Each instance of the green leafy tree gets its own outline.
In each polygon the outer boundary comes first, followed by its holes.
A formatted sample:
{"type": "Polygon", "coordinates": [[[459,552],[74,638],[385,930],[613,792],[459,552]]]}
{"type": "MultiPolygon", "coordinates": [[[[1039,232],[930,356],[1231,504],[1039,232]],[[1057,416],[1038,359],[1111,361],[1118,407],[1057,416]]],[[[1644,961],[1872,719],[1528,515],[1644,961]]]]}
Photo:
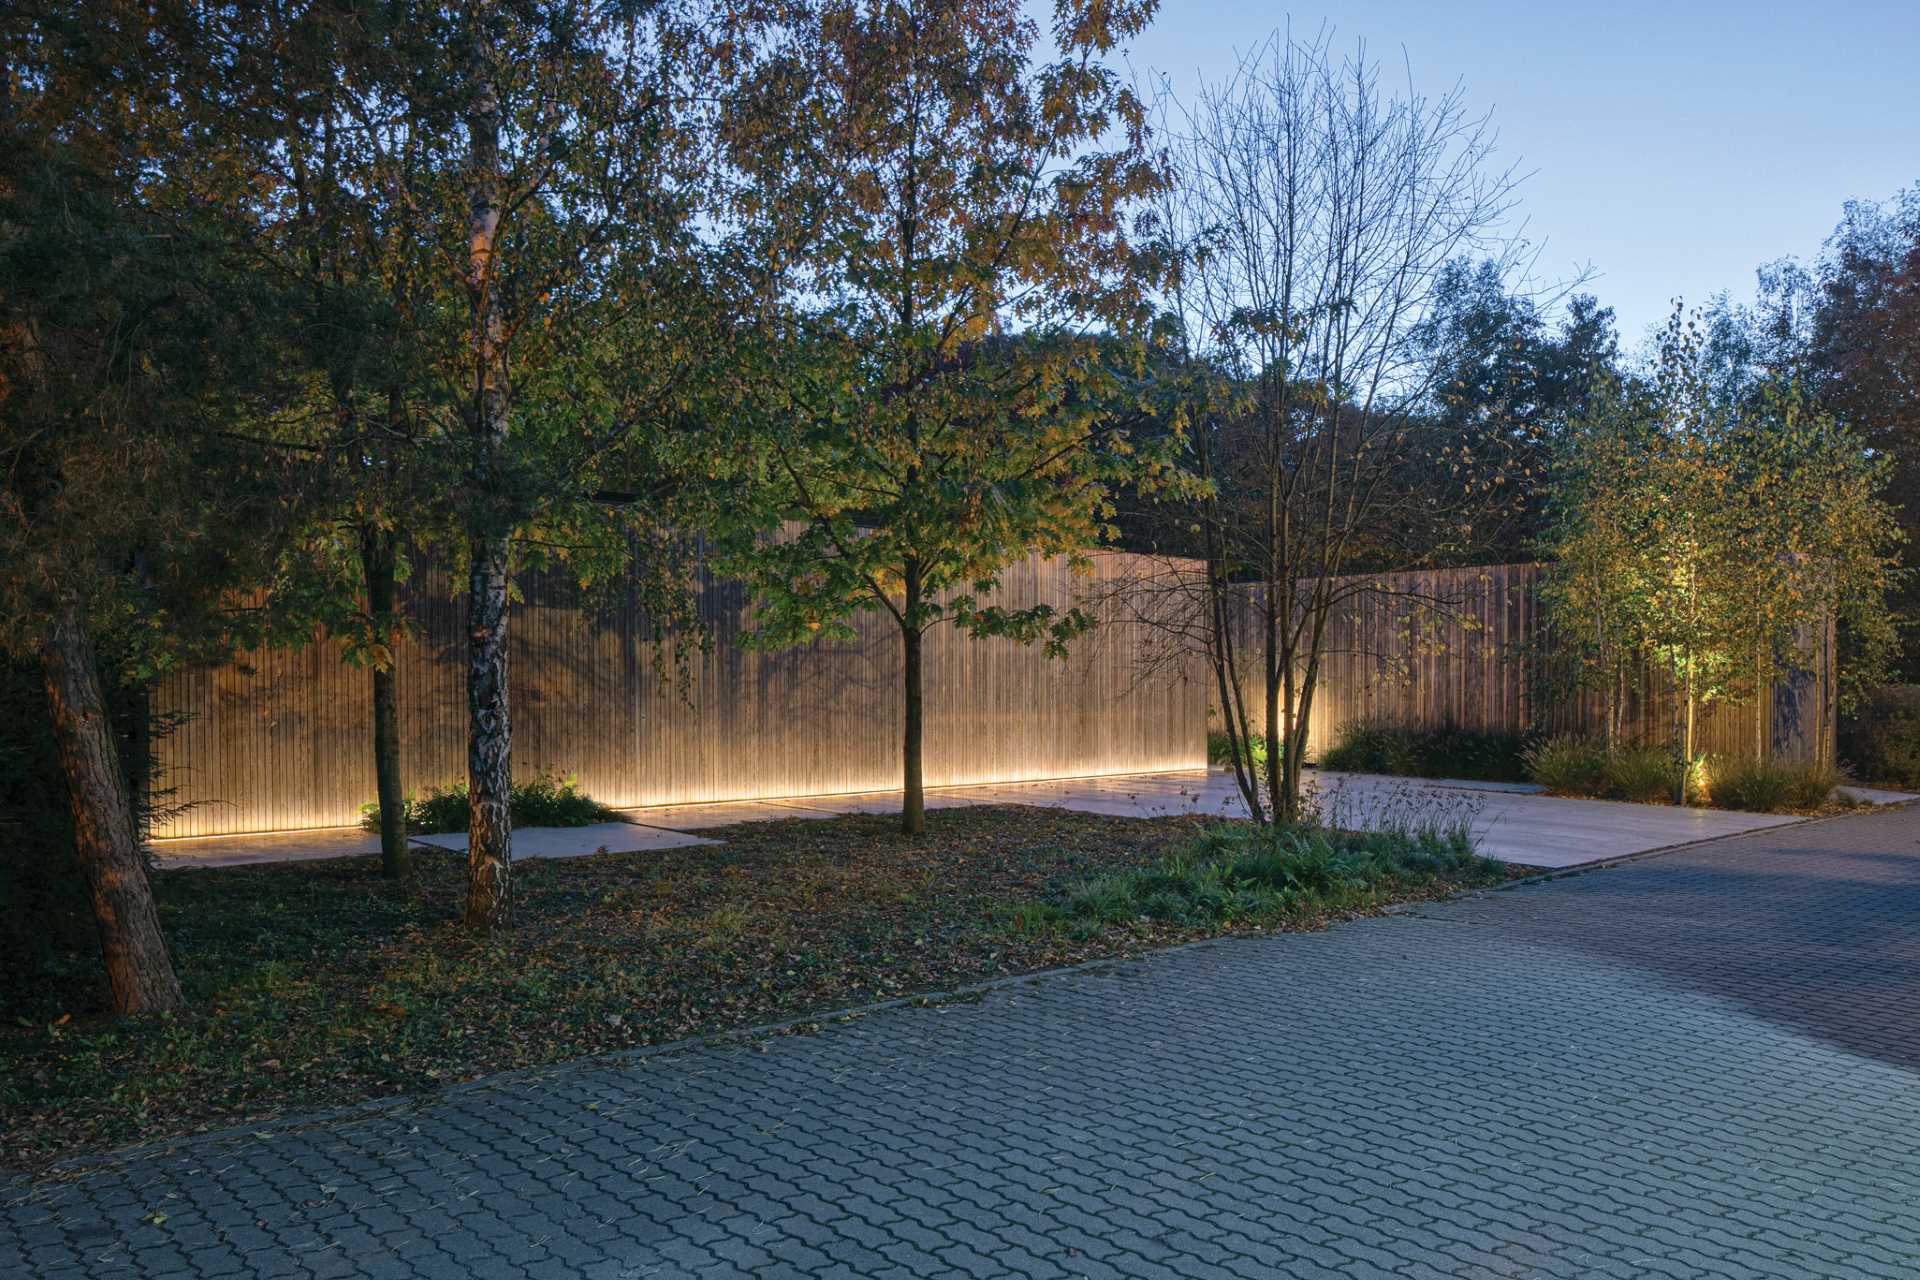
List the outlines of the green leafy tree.
{"type": "Polygon", "coordinates": [[[1436,558],[1505,503],[1525,465],[1521,424],[1494,414],[1446,427],[1434,412],[1438,363],[1423,323],[1459,285],[1452,263],[1490,254],[1496,281],[1512,268],[1515,252],[1500,231],[1513,202],[1514,175],[1493,166],[1494,133],[1457,90],[1435,98],[1394,92],[1364,50],[1339,55],[1324,35],[1305,41],[1279,31],[1188,107],[1171,107],[1174,187],[1162,206],[1161,234],[1176,268],[1169,294],[1186,368],[1209,368],[1215,377],[1193,380],[1193,462],[1202,495],[1191,511],[1204,550],[1186,626],[1202,636],[1220,693],[1229,750],[1242,797],[1256,820],[1289,824],[1302,814],[1302,776],[1317,685],[1337,610],[1360,594],[1384,594],[1354,574],[1436,558]]]}
{"type": "Polygon", "coordinates": [[[148,886],[139,830],[101,677],[98,636],[110,633],[136,676],[194,652],[220,652],[232,638],[220,601],[230,587],[258,579],[275,536],[279,478],[269,461],[239,446],[242,423],[272,411],[281,394],[277,354],[256,336],[278,327],[274,289],[234,268],[214,227],[166,206],[151,162],[154,138],[178,122],[167,108],[177,81],[163,56],[165,27],[143,8],[22,5],[0,19],[0,52],[7,78],[0,100],[0,646],[37,659],[71,813],[75,853],[89,886],[114,1007],[123,1014],[173,1009],[183,1001],[148,886]]]}
{"type": "Polygon", "coordinates": [[[1893,504],[1904,535],[1902,574],[1893,594],[1908,638],[1901,670],[1908,682],[1920,682],[1920,645],[1910,637],[1920,626],[1920,390],[1920,184],[1881,203],[1851,202],[1813,270],[1816,290],[1808,328],[1806,375],[1819,402],[1890,464],[1883,496],[1893,504]]]}
{"type": "Polygon", "coordinates": [[[1126,226],[1130,203],[1156,185],[1138,104],[1106,62],[1116,43],[1140,31],[1155,6],[1061,1],[1053,16],[1054,63],[1035,65],[1039,30],[1014,0],[828,0],[786,7],[765,33],[767,56],[741,83],[723,134],[738,177],[730,211],[767,265],[763,376],[749,388],[758,437],[747,455],[753,518],[725,522],[724,559],[756,592],[756,642],[778,646],[849,633],[853,614],[880,610],[899,630],[903,660],[903,829],[924,830],[923,638],[940,624],[1047,645],[1057,653],[1089,623],[1082,612],[997,607],[988,600],[1004,567],[1036,553],[1082,555],[1108,532],[1109,489],[1143,465],[1129,438],[1142,366],[1126,332],[1141,300],[1126,226]]]}
{"type": "MultiPolygon", "coordinates": [[[[422,14],[415,58],[445,91],[449,122],[464,152],[461,172],[429,185],[434,241],[464,304],[436,354],[435,373],[446,403],[457,406],[460,501],[467,576],[469,851],[466,921],[481,929],[509,922],[511,747],[506,657],[510,578],[515,562],[564,564],[591,579],[639,545],[657,550],[670,546],[671,506],[682,479],[711,469],[702,433],[728,334],[711,256],[698,238],[706,172],[702,113],[716,35],[725,35],[718,5],[549,0],[533,4],[479,3],[422,14]]],[[[671,578],[674,561],[663,557],[639,564],[671,578]]]]}
{"type": "MultiPolygon", "coordinates": [[[[1515,455],[1505,469],[1514,490],[1511,500],[1475,513],[1475,527],[1445,530],[1411,529],[1412,544],[1382,568],[1400,567],[1446,539],[1446,558],[1490,562],[1521,560],[1539,535],[1554,440],[1585,405],[1590,388],[1614,370],[1618,355],[1612,312],[1584,293],[1568,298],[1558,325],[1550,323],[1541,300],[1512,286],[1502,261],[1448,263],[1419,331],[1428,371],[1433,429],[1471,452],[1483,449],[1485,442],[1502,439],[1515,455]]],[[[1396,485],[1415,494],[1453,481],[1414,456],[1396,485]]],[[[1435,506],[1444,510],[1454,505],[1441,493],[1435,506]]]]}
{"type": "Polygon", "coordinates": [[[688,438],[723,343],[700,219],[702,74],[726,10],[691,0],[438,3],[364,0],[332,6],[186,6],[194,39],[181,42],[211,96],[178,154],[211,167],[196,188],[214,199],[266,272],[294,281],[307,301],[296,343],[310,417],[278,428],[269,443],[305,457],[315,490],[280,605],[296,621],[316,617],[348,635],[351,651],[374,668],[379,789],[398,844],[398,767],[384,654],[401,622],[394,592],[407,540],[432,533],[466,595],[469,840],[466,921],[482,929],[511,921],[511,742],[507,658],[513,575],[523,567],[558,567],[579,580],[601,580],[639,558],[647,595],[671,606],[681,570],[669,512],[686,459],[700,460],[688,438]]]}
{"type": "MultiPolygon", "coordinates": [[[[1653,655],[1676,691],[1673,749],[1684,763],[1677,800],[1689,798],[1698,707],[1716,701],[1766,703],[1780,670],[1820,670],[1831,681],[1858,684],[1883,669],[1895,642],[1885,599],[1897,577],[1898,525],[1879,493],[1888,463],[1817,407],[1797,377],[1783,370],[1730,396],[1712,330],[1677,310],[1660,340],[1658,362],[1644,381],[1603,384],[1562,441],[1554,524],[1544,550],[1556,562],[1546,600],[1557,638],[1608,694],[1608,734],[1614,739],[1623,673],[1637,655],[1653,655]],[[1862,637],[1860,659],[1846,676],[1834,670],[1827,635],[1835,619],[1845,619],[1862,637]]],[[[1769,750],[1764,704],[1756,715],[1756,756],[1769,750]]],[[[1815,738],[1824,751],[1832,727],[1823,706],[1815,738]]]]}
{"type": "Polygon", "coordinates": [[[407,626],[398,595],[413,553],[457,545],[450,518],[455,475],[447,459],[449,407],[433,376],[431,343],[446,301],[419,191],[460,164],[431,78],[412,76],[418,49],[405,4],[360,2],[339,4],[179,4],[172,9],[176,38],[199,54],[180,69],[193,83],[181,106],[185,126],[166,138],[168,186],[177,202],[217,214],[230,242],[259,274],[283,283],[293,304],[283,333],[269,337],[297,369],[305,391],[300,410],[252,426],[255,447],[279,452],[300,471],[301,485],[288,496],[296,526],[271,585],[266,613],[278,644],[309,644],[318,629],[344,641],[345,660],[368,670],[372,711],[371,748],[381,819],[383,872],[396,879],[407,872],[398,697],[391,652],[407,626]]]}

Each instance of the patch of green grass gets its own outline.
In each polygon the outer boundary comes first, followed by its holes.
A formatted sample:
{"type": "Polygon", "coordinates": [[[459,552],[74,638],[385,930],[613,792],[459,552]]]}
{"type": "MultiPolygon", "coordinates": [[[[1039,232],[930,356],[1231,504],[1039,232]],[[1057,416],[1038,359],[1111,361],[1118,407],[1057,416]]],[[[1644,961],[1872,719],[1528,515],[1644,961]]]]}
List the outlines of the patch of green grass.
{"type": "Polygon", "coordinates": [[[1527,777],[1524,756],[1529,743],[1528,735],[1477,730],[1451,725],[1420,727],[1378,718],[1350,722],[1341,728],[1338,742],[1325,753],[1320,763],[1325,769],[1397,776],[1520,782],[1527,777]]]}
{"type": "Polygon", "coordinates": [[[1022,930],[1050,930],[1087,938],[1119,926],[1153,925],[1189,929],[1256,927],[1322,919],[1328,915],[1375,907],[1385,901],[1503,880],[1509,873],[1500,863],[1479,856],[1466,826],[1387,832],[1347,833],[1312,827],[1273,828],[1236,822],[1208,828],[1155,865],[1094,875],[1068,884],[1015,912],[1015,925],[1022,930]]]}
{"type": "MultiPolygon", "coordinates": [[[[581,791],[573,778],[538,777],[512,786],[509,803],[510,821],[515,828],[536,827],[577,827],[614,819],[619,816],[581,791]]],[[[407,832],[418,835],[465,831],[469,824],[467,783],[463,778],[444,788],[431,789],[422,797],[405,797],[407,832]]],[[[380,828],[380,807],[376,801],[362,807],[362,828],[377,832],[380,828]]]]}

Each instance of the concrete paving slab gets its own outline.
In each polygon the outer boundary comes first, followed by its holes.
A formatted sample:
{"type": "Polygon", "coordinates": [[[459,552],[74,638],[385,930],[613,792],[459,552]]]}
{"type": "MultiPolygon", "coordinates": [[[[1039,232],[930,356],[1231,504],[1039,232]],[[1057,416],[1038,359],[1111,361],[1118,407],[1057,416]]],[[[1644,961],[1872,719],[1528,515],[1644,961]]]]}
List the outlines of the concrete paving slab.
{"type": "MultiPolygon", "coordinates": [[[[720,842],[684,832],[667,830],[620,821],[576,827],[531,827],[516,829],[512,837],[513,859],[581,857],[602,853],[650,852],[670,848],[720,842]]],[[[416,837],[416,842],[451,851],[465,852],[469,837],[463,832],[416,837]]]]}
{"type": "Polygon", "coordinates": [[[753,800],[672,806],[656,806],[618,811],[626,821],[651,827],[681,831],[700,831],[747,822],[834,817],[834,813],[821,809],[802,808],[792,801],[753,800]]]}
{"type": "Polygon", "coordinates": [[[276,833],[191,838],[155,841],[151,846],[157,862],[164,869],[206,868],[377,855],[380,851],[380,837],[356,826],[276,833]]]}
{"type": "MultiPolygon", "coordinates": [[[[1525,865],[1560,868],[1613,859],[1700,840],[1790,824],[1797,818],[1550,797],[1531,785],[1399,778],[1309,770],[1305,779],[1317,788],[1323,813],[1337,825],[1372,829],[1407,822],[1468,822],[1488,857],[1525,865]]],[[[1115,816],[1144,818],[1188,814],[1226,818],[1246,817],[1247,810],[1229,773],[1217,770],[1000,785],[975,790],[990,802],[1064,808],[1115,816]]]]}
{"type": "Polygon", "coordinates": [[[1862,803],[1878,806],[1903,803],[1920,799],[1920,795],[1901,791],[1877,788],[1856,786],[1843,786],[1839,790],[1844,794],[1862,803]]]}
{"type": "MultiPolygon", "coordinates": [[[[900,792],[884,792],[839,796],[806,797],[778,803],[785,806],[827,816],[872,815],[898,814],[901,810],[902,797],[900,792]]],[[[929,810],[976,806],[983,802],[972,794],[956,794],[945,791],[927,790],[924,795],[924,807],[929,810]]]]}

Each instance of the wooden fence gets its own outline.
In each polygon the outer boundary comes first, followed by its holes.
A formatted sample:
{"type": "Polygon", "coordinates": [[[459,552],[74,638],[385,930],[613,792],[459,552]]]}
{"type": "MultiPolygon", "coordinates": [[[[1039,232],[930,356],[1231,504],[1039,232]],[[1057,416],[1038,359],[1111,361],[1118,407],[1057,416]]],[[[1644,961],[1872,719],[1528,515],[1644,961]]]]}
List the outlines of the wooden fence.
{"type": "MultiPolygon", "coordinates": [[[[680,675],[656,651],[638,606],[590,606],[562,582],[528,576],[510,628],[515,775],[571,775],[594,797],[615,807],[841,793],[897,788],[900,768],[900,652],[890,618],[863,615],[857,640],[768,653],[739,647],[748,602],[738,585],[703,575],[696,596],[712,642],[680,675]]],[[[1063,662],[1005,640],[975,641],[942,627],[928,637],[926,781],[933,786],[1192,768],[1203,765],[1205,725],[1218,711],[1209,672],[1178,621],[1193,565],[1105,553],[1083,579],[1058,560],[1033,560],[1007,573],[1000,603],[1090,607],[1103,621],[1063,662]]],[[[1333,614],[1310,730],[1310,757],[1327,750],[1350,721],[1367,718],[1502,731],[1601,731],[1604,700],[1557,677],[1539,609],[1540,566],[1522,564],[1370,576],[1333,614]]],[[[171,673],[156,686],[153,709],[180,724],[156,748],[172,815],[154,833],[163,838],[350,825],[373,795],[368,674],[343,664],[337,643],[319,641],[299,650],[264,650],[217,669],[171,673]]],[[[428,574],[410,600],[415,633],[396,653],[406,789],[418,791],[464,775],[464,606],[443,582],[428,574]]],[[[1702,752],[1751,756],[1762,733],[1778,759],[1833,758],[1830,683],[1820,672],[1793,672],[1756,704],[1704,706],[1696,735],[1702,752]]],[[[1623,707],[1627,738],[1666,741],[1674,699],[1663,674],[1643,664],[1623,707]]],[[[1250,714],[1260,715],[1256,654],[1247,636],[1242,677],[1250,714]]]]}
{"type": "MultiPolygon", "coordinates": [[[[637,605],[589,605],[562,582],[529,576],[509,628],[515,776],[570,775],[594,798],[616,807],[878,790],[899,786],[902,723],[899,638],[889,617],[861,617],[858,641],[763,653],[738,646],[748,602],[737,585],[705,575],[697,584],[698,609],[712,640],[679,677],[649,641],[650,630],[637,605]]],[[[943,626],[929,636],[926,671],[926,775],[929,786],[1198,767],[1204,763],[1205,696],[1198,662],[1143,674],[1136,654],[1147,638],[1122,605],[1135,557],[1095,556],[1091,579],[1072,575],[1063,560],[1033,560],[1008,572],[998,602],[1012,606],[1090,602],[1109,622],[1080,640],[1065,662],[1005,640],[971,640],[943,626]]],[[[343,664],[338,643],[319,641],[297,650],[262,650],[218,669],[170,673],[154,690],[154,710],[181,723],[157,745],[168,806],[184,807],[154,831],[161,838],[351,825],[373,795],[368,674],[343,664]]],[[[465,775],[464,603],[429,573],[409,598],[415,634],[396,653],[405,788],[418,792],[465,775]]]]}
{"type": "MultiPolygon", "coordinates": [[[[1373,718],[1430,727],[1448,724],[1500,732],[1563,731],[1600,735],[1604,727],[1605,703],[1599,691],[1574,688],[1548,642],[1539,601],[1542,567],[1533,563],[1385,574],[1342,581],[1360,589],[1337,605],[1331,617],[1309,731],[1310,758],[1332,746],[1350,721],[1373,718]]],[[[1831,760],[1834,725],[1828,681],[1819,671],[1786,673],[1769,697],[1746,704],[1702,704],[1696,729],[1697,750],[1716,755],[1751,758],[1763,733],[1773,757],[1806,761],[1821,752],[1831,760]]],[[[1634,671],[1623,706],[1622,732],[1628,741],[1669,741],[1676,702],[1670,679],[1644,661],[1634,671]]],[[[1242,680],[1250,716],[1265,713],[1255,645],[1252,600],[1243,615],[1242,680]]]]}

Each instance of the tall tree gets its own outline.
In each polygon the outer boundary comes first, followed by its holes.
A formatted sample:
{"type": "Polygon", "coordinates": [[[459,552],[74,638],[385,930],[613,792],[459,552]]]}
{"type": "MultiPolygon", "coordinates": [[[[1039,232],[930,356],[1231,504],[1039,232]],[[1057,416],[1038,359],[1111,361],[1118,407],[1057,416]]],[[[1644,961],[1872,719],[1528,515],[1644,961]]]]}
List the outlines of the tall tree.
{"type": "Polygon", "coordinates": [[[1904,575],[1895,593],[1907,637],[1902,669],[1908,681],[1920,681],[1920,184],[1883,203],[1851,202],[1813,271],[1818,286],[1810,320],[1808,373],[1816,396],[1844,423],[1890,463],[1886,496],[1895,503],[1905,536],[1904,575]]]}
{"type": "Polygon", "coordinates": [[[168,177],[180,200],[218,214],[231,241],[261,273],[283,282],[298,304],[278,345],[306,376],[306,410],[255,432],[258,447],[284,451],[300,464],[299,531],[276,576],[269,605],[281,644],[310,643],[317,625],[344,641],[345,660],[368,669],[372,715],[370,741],[380,816],[383,872],[396,879],[407,870],[398,698],[391,654],[407,622],[397,596],[410,552],[447,546],[446,406],[437,400],[425,343],[444,299],[433,289],[436,266],[417,189],[458,162],[431,78],[413,76],[416,33],[408,28],[409,6],[386,3],[260,5],[183,4],[176,7],[179,38],[196,52],[184,127],[169,139],[168,177]]]}
{"type": "MultiPolygon", "coordinates": [[[[1587,293],[1569,296],[1557,326],[1547,316],[1551,303],[1514,287],[1502,262],[1461,260],[1448,264],[1418,330],[1431,371],[1427,374],[1436,429],[1467,449],[1504,436],[1511,444],[1515,463],[1507,468],[1515,499],[1473,514],[1488,522],[1483,528],[1415,531],[1428,543],[1443,538],[1457,546],[1456,556],[1493,562],[1523,559],[1537,537],[1554,437],[1584,408],[1590,389],[1613,370],[1619,357],[1612,312],[1587,293]]],[[[1438,482],[1451,487],[1453,477],[1440,478],[1414,458],[1399,486],[1417,491],[1438,482]]],[[[1440,495],[1435,505],[1443,510],[1456,505],[1440,495]]]]}
{"type": "Polygon", "coordinates": [[[714,8],[700,4],[575,0],[522,4],[482,1],[417,16],[421,72],[443,88],[448,125],[464,153],[460,174],[437,174],[414,196],[462,307],[434,355],[435,380],[458,423],[449,433],[463,472],[457,517],[464,532],[469,642],[467,654],[469,845],[466,921],[480,929],[510,922],[511,749],[507,657],[511,573],[537,546],[624,553],[632,529],[659,530],[676,478],[710,464],[690,429],[709,389],[701,382],[724,347],[699,230],[704,155],[699,133],[711,35],[724,34],[714,8]]]}
{"type": "Polygon", "coordinates": [[[1436,372],[1421,325],[1449,286],[1449,265],[1460,257],[1492,256],[1497,278],[1515,256],[1499,229],[1512,202],[1513,178],[1492,165],[1493,135],[1487,120],[1470,112],[1459,90],[1436,99],[1394,95],[1363,48],[1342,59],[1323,37],[1304,41],[1279,32],[1175,118],[1176,196],[1165,205],[1165,241],[1183,262],[1171,298],[1191,360],[1215,369],[1234,394],[1196,411],[1194,463],[1205,485],[1193,517],[1204,527],[1205,559],[1194,602],[1220,690],[1236,777],[1255,817],[1287,823],[1301,813],[1301,771],[1330,616],[1343,601],[1370,587],[1347,576],[1399,546],[1421,542],[1405,532],[1458,529],[1473,508],[1506,500],[1508,479],[1525,465],[1518,432],[1507,421],[1464,442],[1440,428],[1431,412],[1436,372]],[[1404,484],[1409,466],[1429,470],[1445,487],[1404,484]],[[1264,738],[1272,768],[1255,769],[1256,738],[1264,738]],[[1255,667],[1256,688],[1246,691],[1242,663],[1255,667]]]}
{"type": "Polygon", "coordinates": [[[169,47],[152,13],[139,7],[25,5],[12,7],[0,28],[6,80],[0,98],[0,602],[0,645],[37,656],[72,815],[78,861],[89,884],[115,1009],[127,1014],[175,1008],[183,997],[160,930],[96,656],[102,626],[128,638],[146,667],[168,662],[196,637],[219,643],[221,591],[249,577],[249,558],[272,539],[269,476],[235,443],[237,423],[271,410],[276,361],[252,336],[273,326],[256,283],[235,272],[208,226],[157,201],[150,143],[171,124],[169,47]]]}
{"type": "Polygon", "coordinates": [[[769,267],[763,329],[768,371],[756,388],[755,419],[767,429],[751,450],[757,521],[731,521],[726,559],[755,588],[758,642],[779,645],[848,633],[853,614],[879,610],[898,628],[903,669],[903,830],[924,830],[924,638],[940,624],[1062,648],[1087,622],[1079,610],[1007,609],[988,602],[1002,569],[1032,554],[1082,554],[1106,533],[1109,487],[1139,464],[1129,437],[1139,354],[1124,338],[1141,298],[1128,238],[1128,205],[1155,186],[1139,105],[1107,63],[1114,46],[1143,28],[1155,5],[1061,0],[1052,17],[1056,62],[1036,64],[1040,32],[1015,0],[825,0],[781,7],[764,61],[742,85],[724,135],[739,176],[731,212],[769,267]]]}
{"type": "MultiPolygon", "coordinates": [[[[1767,705],[1779,670],[1813,671],[1850,685],[1874,679],[1893,648],[1885,600],[1893,580],[1898,531],[1879,491],[1888,464],[1820,408],[1792,371],[1782,370],[1729,398],[1721,331],[1677,310],[1660,339],[1658,361],[1646,378],[1601,388],[1561,443],[1556,468],[1555,522],[1543,550],[1554,562],[1546,604],[1562,647],[1584,661],[1614,707],[1624,668],[1637,655],[1653,656],[1675,691],[1674,753],[1682,763],[1677,799],[1686,802],[1697,759],[1695,728],[1700,705],[1720,701],[1757,704],[1755,755],[1769,751],[1767,705]],[[1862,640],[1852,671],[1835,671],[1825,636],[1836,618],[1847,622],[1862,640]]],[[[1824,703],[1813,736],[1823,752],[1832,730],[1824,703]]]]}
{"type": "MultiPolygon", "coordinates": [[[[664,507],[684,460],[702,461],[683,435],[720,351],[701,221],[703,64],[722,52],[730,6],[690,0],[473,0],[350,0],[324,6],[290,1],[263,6],[185,5],[204,94],[179,156],[211,165],[197,189],[218,207],[266,271],[295,282],[307,299],[297,336],[312,414],[268,441],[305,457],[317,491],[294,563],[296,618],[316,616],[348,634],[351,652],[373,666],[374,740],[389,866],[401,853],[394,696],[385,656],[402,621],[393,597],[406,536],[430,533],[466,583],[469,840],[467,921],[483,929],[511,920],[511,740],[507,647],[514,572],[561,561],[581,576],[603,575],[637,549],[672,550],[664,507]]],[[[680,572],[677,560],[652,556],[639,571],[656,584],[680,572]]]]}

